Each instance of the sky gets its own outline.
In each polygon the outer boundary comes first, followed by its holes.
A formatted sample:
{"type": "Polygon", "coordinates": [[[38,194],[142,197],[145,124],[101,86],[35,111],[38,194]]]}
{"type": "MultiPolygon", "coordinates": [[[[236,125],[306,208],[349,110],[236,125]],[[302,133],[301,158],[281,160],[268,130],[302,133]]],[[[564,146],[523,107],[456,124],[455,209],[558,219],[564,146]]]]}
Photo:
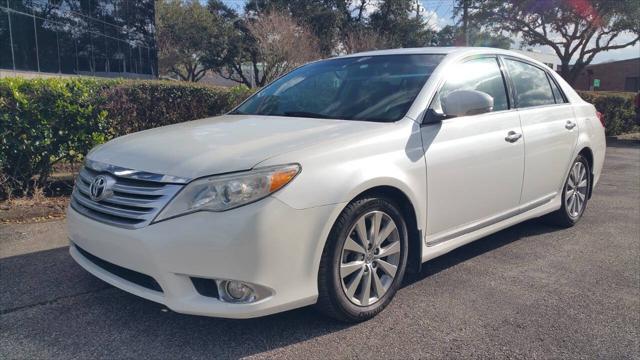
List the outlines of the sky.
{"type": "MultiPolygon", "coordinates": [[[[453,24],[454,20],[452,19],[454,3],[455,0],[421,0],[422,5],[425,9],[424,16],[429,19],[429,25],[436,29],[439,29],[447,25],[453,24]]],[[[633,46],[621,49],[598,53],[594,59],[593,63],[597,63],[627,59],[631,58],[640,57],[640,42],[633,46]]],[[[223,0],[226,4],[235,9],[241,11],[245,4],[246,0],[223,0]]],[[[550,47],[535,47],[534,51],[546,53],[553,53],[550,47]]],[[[630,41],[632,34],[624,34],[620,36],[619,41],[630,41]]],[[[518,43],[517,39],[514,39],[516,44],[518,43]]],[[[373,12],[373,9],[368,10],[373,12]]]]}

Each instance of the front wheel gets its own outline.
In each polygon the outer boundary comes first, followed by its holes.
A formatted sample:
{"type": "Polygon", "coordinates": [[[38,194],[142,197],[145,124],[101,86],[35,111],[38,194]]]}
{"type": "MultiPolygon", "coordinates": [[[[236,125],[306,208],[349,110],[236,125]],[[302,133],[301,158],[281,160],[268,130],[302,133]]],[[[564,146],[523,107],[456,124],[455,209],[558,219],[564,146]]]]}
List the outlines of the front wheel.
{"type": "Polygon", "coordinates": [[[356,200],[349,204],[341,214],[332,229],[322,256],[318,278],[319,294],[317,306],[322,312],[341,321],[352,322],[364,321],[373,317],[385,308],[392,299],[400,286],[406,267],[408,247],[408,236],[406,224],[398,206],[388,198],[368,197],[356,200]]]}
{"type": "Polygon", "coordinates": [[[570,227],[576,224],[582,216],[586,208],[589,196],[589,191],[591,184],[591,175],[589,163],[582,155],[578,155],[574,161],[568,175],[563,188],[562,199],[562,207],[557,211],[549,215],[550,219],[556,224],[565,227],[570,227]]]}

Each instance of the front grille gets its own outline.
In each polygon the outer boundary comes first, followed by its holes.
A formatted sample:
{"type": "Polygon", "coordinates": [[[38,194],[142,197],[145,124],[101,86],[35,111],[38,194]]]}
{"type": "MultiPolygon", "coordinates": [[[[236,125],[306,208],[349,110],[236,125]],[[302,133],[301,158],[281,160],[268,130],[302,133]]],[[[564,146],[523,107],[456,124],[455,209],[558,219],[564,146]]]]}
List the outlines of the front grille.
{"type": "Polygon", "coordinates": [[[120,177],[104,172],[99,172],[85,166],[81,169],[72,194],[71,205],[75,210],[84,215],[95,220],[112,225],[130,229],[143,227],[150,223],[168,202],[180,189],[183,185],[120,177]],[[97,175],[106,174],[116,180],[112,188],[113,194],[102,200],[98,201],[92,200],[90,194],[90,185],[97,175]]]}
{"type": "Polygon", "coordinates": [[[73,244],[80,254],[93,264],[112,274],[130,282],[154,291],[163,292],[162,289],[155,279],[150,276],[119,266],[97,257],[89,253],[75,244],[73,244]]]}

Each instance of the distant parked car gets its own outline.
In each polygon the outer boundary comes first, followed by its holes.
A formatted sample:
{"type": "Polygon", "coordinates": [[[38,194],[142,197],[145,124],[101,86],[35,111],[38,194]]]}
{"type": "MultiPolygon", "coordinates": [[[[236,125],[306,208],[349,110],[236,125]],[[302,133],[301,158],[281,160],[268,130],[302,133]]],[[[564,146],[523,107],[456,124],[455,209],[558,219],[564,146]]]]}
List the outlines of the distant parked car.
{"type": "Polygon", "coordinates": [[[563,79],[543,64],[513,52],[487,48],[423,48],[368,52],[315,62],[298,68],[259,91],[227,115],[153,129],[115,139],[90,151],[77,182],[67,215],[72,257],[85,269],[110,284],[183,313],[236,318],[255,317],[313,304],[330,316],[346,321],[363,321],[376,315],[393,299],[407,270],[417,271],[422,263],[506,227],[547,214],[560,225],[573,226],[581,217],[601,173],[605,152],[604,129],[593,106],[583,101],[563,79]]]}

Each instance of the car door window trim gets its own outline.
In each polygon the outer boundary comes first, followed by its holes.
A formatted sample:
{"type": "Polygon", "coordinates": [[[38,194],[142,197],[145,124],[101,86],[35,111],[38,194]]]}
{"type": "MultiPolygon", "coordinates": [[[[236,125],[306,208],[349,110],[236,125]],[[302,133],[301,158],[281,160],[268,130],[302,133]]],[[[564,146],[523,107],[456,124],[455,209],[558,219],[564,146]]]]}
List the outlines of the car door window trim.
{"type": "MultiPolygon", "coordinates": [[[[514,103],[514,98],[511,92],[511,86],[508,74],[498,54],[484,54],[480,55],[474,55],[465,57],[450,65],[451,66],[458,66],[470,61],[481,59],[490,58],[495,59],[501,74],[507,100],[507,110],[492,111],[488,113],[458,117],[444,118],[440,121],[451,121],[451,120],[464,118],[465,119],[488,114],[500,114],[516,110],[514,103]]],[[[439,122],[425,122],[428,111],[431,107],[436,97],[439,94],[447,80],[446,76],[444,76],[438,80],[437,89],[431,97],[426,108],[423,113],[421,121],[421,126],[431,125],[439,122]]]]}
{"type": "MultiPolygon", "coordinates": [[[[557,87],[560,92],[563,99],[563,102],[560,103],[556,102],[553,104],[547,104],[534,106],[520,107],[517,100],[517,91],[513,82],[513,78],[505,64],[504,70],[510,80],[512,87],[513,85],[514,107],[517,109],[534,109],[546,107],[566,105],[570,103],[564,92],[555,79],[549,72],[549,70],[529,61],[514,56],[508,55],[497,55],[503,61],[507,59],[509,60],[516,61],[532,66],[544,72],[546,77],[549,82],[552,81],[557,87]]],[[[553,94],[552,84],[548,83],[553,94]]],[[[555,100],[555,93],[554,95],[554,102],[555,100]]]]}

